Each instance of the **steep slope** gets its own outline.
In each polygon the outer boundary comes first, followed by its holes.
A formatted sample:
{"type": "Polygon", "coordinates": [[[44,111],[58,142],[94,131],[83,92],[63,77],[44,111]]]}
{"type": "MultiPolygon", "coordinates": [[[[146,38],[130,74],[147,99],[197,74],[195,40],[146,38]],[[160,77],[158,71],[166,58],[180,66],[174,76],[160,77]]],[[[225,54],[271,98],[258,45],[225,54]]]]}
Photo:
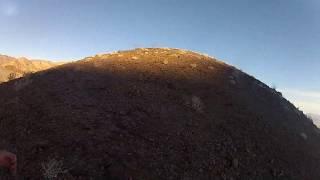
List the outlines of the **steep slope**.
{"type": "Polygon", "coordinates": [[[12,77],[10,78],[17,78],[23,76],[23,75],[28,73],[35,72],[43,70],[48,69],[57,65],[62,64],[60,63],[55,63],[47,61],[41,60],[29,60],[25,58],[16,58],[8,56],[2,55],[0,55],[0,83],[8,81],[10,79],[9,77],[11,73],[12,77]]]}
{"type": "Polygon", "coordinates": [[[176,49],[154,49],[139,49],[89,57],[79,62],[67,64],[0,85],[0,148],[15,152],[18,157],[18,173],[20,178],[35,179],[48,178],[48,173],[56,169],[59,178],[110,179],[298,179],[317,180],[320,176],[320,138],[319,129],[279,93],[250,76],[228,65],[209,57],[188,51],[176,49]]]}

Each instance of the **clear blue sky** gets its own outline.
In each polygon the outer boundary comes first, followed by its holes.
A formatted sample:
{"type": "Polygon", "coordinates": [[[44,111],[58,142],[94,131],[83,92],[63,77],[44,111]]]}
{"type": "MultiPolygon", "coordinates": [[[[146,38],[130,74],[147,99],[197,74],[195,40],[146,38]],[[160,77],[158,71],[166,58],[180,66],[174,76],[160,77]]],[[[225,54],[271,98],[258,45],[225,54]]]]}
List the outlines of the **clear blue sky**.
{"type": "Polygon", "coordinates": [[[315,111],[320,111],[320,0],[314,0],[125,0],[0,0],[0,53],[9,55],[56,60],[62,60],[77,59],[103,52],[138,47],[174,47],[188,49],[209,54],[234,65],[270,85],[274,84],[292,98],[296,98],[294,101],[305,101],[306,97],[297,100],[297,94],[311,96],[313,105],[319,104],[315,111]]]}

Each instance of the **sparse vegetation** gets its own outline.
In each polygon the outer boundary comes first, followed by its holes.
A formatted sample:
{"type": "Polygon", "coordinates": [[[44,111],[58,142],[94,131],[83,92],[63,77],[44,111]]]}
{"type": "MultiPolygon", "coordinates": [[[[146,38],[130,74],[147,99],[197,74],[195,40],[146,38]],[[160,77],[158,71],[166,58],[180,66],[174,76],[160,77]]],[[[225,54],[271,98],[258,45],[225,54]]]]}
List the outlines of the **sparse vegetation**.
{"type": "Polygon", "coordinates": [[[23,77],[28,77],[32,75],[34,73],[29,71],[28,72],[24,72],[23,75],[23,77]]]}
{"type": "Polygon", "coordinates": [[[63,167],[63,162],[62,160],[50,159],[49,161],[41,164],[42,169],[43,173],[43,177],[48,180],[50,180],[58,178],[59,175],[64,174],[68,172],[68,170],[63,167]]]}
{"type": "Polygon", "coordinates": [[[10,73],[8,76],[8,80],[10,81],[17,78],[17,74],[15,73],[10,73]]]}
{"type": "Polygon", "coordinates": [[[274,84],[273,83],[271,87],[274,92],[278,95],[282,97],[282,93],[281,92],[277,90],[277,86],[274,84]]]}

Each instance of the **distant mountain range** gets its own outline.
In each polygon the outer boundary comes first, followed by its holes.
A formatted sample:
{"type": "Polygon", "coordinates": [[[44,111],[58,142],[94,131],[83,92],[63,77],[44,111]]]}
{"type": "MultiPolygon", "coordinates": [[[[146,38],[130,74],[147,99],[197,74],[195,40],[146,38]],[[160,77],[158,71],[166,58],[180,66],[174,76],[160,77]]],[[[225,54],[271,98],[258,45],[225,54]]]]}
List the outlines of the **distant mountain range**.
{"type": "Polygon", "coordinates": [[[4,55],[0,55],[0,83],[8,81],[9,79],[13,79],[18,78],[26,74],[43,70],[62,64],[63,63],[56,63],[44,60],[30,60],[26,58],[17,58],[4,55]]]}

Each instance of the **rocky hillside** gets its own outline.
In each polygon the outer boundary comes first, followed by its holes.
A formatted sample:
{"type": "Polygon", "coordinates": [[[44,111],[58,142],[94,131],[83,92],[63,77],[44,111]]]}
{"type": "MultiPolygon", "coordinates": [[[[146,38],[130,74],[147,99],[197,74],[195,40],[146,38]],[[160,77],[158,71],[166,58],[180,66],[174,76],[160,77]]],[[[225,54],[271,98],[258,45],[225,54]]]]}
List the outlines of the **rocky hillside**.
{"type": "Polygon", "coordinates": [[[14,79],[22,76],[25,74],[31,73],[43,70],[48,69],[57,65],[59,65],[58,63],[48,62],[50,61],[36,60],[29,60],[25,58],[16,58],[8,56],[2,55],[0,55],[0,83],[8,81],[10,79],[14,79]]]}
{"type": "Polygon", "coordinates": [[[49,179],[55,177],[59,179],[151,179],[155,180],[180,179],[271,179],[318,180],[320,176],[320,130],[301,112],[277,92],[253,77],[235,68],[208,56],[177,49],[155,49],[151,48],[125,51],[99,55],[30,75],[27,77],[0,84],[0,148],[16,153],[18,158],[18,179],[49,179]]]}

